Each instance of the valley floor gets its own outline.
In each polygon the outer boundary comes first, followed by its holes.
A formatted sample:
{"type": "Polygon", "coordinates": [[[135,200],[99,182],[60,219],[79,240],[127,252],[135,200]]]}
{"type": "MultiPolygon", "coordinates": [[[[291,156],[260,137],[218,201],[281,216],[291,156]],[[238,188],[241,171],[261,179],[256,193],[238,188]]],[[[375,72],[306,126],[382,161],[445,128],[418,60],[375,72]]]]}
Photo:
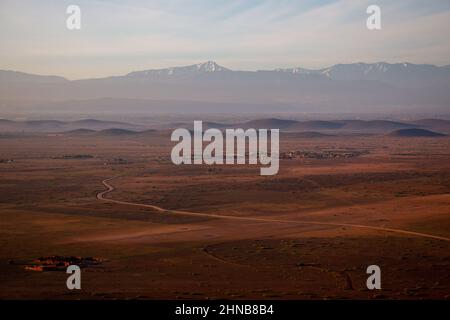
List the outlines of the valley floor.
{"type": "Polygon", "coordinates": [[[449,299],[450,295],[450,138],[404,138],[371,136],[306,138],[284,137],[281,142],[282,152],[336,150],[367,151],[350,158],[301,158],[281,160],[279,175],[263,178],[255,166],[174,166],[170,161],[170,138],[160,133],[144,137],[79,137],[59,135],[3,138],[0,142],[1,156],[15,161],[0,164],[0,299],[102,299],[125,298],[152,299],[356,299],[449,299]],[[24,268],[38,258],[54,255],[99,258],[100,264],[82,269],[82,291],[69,291],[66,287],[67,273],[59,271],[31,271],[24,268]],[[366,267],[379,264],[382,272],[382,290],[371,291],[366,288],[366,267]],[[112,187],[109,193],[102,181],[115,176],[108,183],[112,187]]]}

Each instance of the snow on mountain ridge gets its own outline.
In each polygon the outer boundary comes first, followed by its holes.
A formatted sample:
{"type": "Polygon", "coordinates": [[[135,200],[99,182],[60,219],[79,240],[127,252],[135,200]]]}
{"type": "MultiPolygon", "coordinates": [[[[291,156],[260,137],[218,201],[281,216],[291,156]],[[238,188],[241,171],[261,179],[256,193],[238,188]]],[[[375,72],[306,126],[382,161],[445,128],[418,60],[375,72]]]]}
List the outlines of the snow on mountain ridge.
{"type": "MultiPolygon", "coordinates": [[[[322,79],[340,81],[376,81],[395,86],[408,88],[429,87],[433,86],[446,88],[450,87],[450,66],[438,66],[427,64],[413,64],[405,62],[391,64],[386,62],[368,63],[337,64],[321,69],[308,69],[300,67],[253,71],[235,71],[219,65],[213,60],[201,63],[185,66],[137,71],[129,73],[124,76],[118,76],[95,79],[96,83],[103,80],[114,81],[124,81],[129,80],[167,82],[193,81],[195,78],[206,83],[213,78],[216,84],[221,82],[252,81],[257,78],[267,81],[305,81],[309,79],[316,81],[322,79]],[[286,77],[280,75],[290,75],[286,77]]],[[[25,82],[56,83],[69,81],[59,77],[45,77],[17,72],[5,71],[0,70],[0,82],[12,82],[16,83],[25,82]]],[[[77,80],[77,84],[84,80],[77,80]]]]}
{"type": "Polygon", "coordinates": [[[139,71],[132,72],[126,75],[128,77],[142,77],[163,76],[167,76],[180,75],[194,73],[210,73],[217,72],[230,71],[230,70],[219,65],[213,61],[207,61],[207,62],[186,66],[165,68],[161,69],[154,69],[139,71]]]}
{"type": "Polygon", "coordinates": [[[217,64],[216,62],[212,61],[206,61],[208,62],[196,64],[196,66],[199,71],[208,72],[216,72],[227,71],[229,70],[217,64]]]}

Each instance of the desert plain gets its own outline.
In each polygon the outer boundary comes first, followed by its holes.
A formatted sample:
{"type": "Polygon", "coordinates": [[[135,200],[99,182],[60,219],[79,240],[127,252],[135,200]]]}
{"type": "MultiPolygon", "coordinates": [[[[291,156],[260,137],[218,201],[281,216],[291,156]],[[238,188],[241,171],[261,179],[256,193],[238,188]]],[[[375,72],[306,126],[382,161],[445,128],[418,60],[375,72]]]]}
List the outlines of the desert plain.
{"type": "Polygon", "coordinates": [[[450,137],[409,137],[378,134],[316,135],[282,134],[280,142],[282,156],[278,176],[259,176],[259,166],[243,165],[175,165],[169,160],[173,144],[168,130],[154,130],[139,134],[111,131],[101,134],[88,132],[46,133],[2,135],[0,139],[1,158],[0,169],[0,299],[450,299],[450,137]],[[37,258],[53,256],[95,257],[100,263],[82,268],[82,290],[68,290],[66,285],[67,274],[60,270],[29,270],[37,258]],[[370,265],[380,265],[382,290],[368,290],[366,268],[370,265]]]}

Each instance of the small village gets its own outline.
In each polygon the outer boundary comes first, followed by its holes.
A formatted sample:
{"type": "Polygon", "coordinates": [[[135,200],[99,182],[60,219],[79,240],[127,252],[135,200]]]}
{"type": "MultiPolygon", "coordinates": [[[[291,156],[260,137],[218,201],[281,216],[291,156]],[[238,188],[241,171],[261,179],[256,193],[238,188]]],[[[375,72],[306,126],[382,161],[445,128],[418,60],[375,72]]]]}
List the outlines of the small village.
{"type": "Polygon", "coordinates": [[[344,158],[352,158],[361,156],[370,152],[366,151],[367,150],[361,151],[337,150],[324,150],[322,151],[292,151],[284,152],[280,153],[280,159],[286,160],[301,159],[305,158],[312,159],[321,159],[344,158]]]}

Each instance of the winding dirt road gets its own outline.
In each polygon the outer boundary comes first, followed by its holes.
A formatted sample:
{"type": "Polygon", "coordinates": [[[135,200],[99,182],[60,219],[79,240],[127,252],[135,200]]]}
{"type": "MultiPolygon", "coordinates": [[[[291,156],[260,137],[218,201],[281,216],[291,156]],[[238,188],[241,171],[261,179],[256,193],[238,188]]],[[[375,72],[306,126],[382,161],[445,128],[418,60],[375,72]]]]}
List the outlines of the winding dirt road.
{"type": "Polygon", "coordinates": [[[427,238],[449,242],[450,242],[450,238],[405,230],[356,224],[349,224],[325,222],[313,221],[286,220],[278,219],[272,219],[249,217],[244,217],[230,216],[206,213],[201,213],[178,210],[170,210],[154,205],[145,204],[122,201],[107,198],[104,196],[115,190],[115,187],[108,183],[110,181],[119,177],[119,175],[102,180],[102,184],[108,189],[97,194],[97,199],[106,202],[118,204],[152,209],[161,212],[171,214],[175,214],[189,216],[204,217],[221,219],[246,221],[263,222],[285,223],[292,224],[313,225],[317,225],[338,227],[359,228],[391,233],[402,234],[412,236],[427,238]]]}

